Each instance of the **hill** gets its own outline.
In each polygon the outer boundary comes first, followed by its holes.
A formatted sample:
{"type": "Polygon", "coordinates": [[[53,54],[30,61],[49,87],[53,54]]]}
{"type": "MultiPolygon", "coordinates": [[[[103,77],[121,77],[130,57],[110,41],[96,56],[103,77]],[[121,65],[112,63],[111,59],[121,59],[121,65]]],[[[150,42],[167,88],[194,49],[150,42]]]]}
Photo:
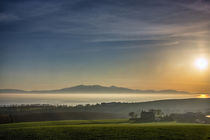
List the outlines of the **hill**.
{"type": "Polygon", "coordinates": [[[210,110],[210,98],[203,99],[199,98],[194,98],[190,99],[176,99],[162,100],[145,102],[133,103],[124,103],[116,102],[108,103],[104,103],[88,106],[78,106],[72,109],[84,111],[93,111],[102,112],[117,113],[122,115],[123,116],[127,116],[128,113],[133,111],[135,112],[139,112],[142,110],[156,109],[160,109],[165,113],[167,114],[172,113],[177,113],[196,112],[206,112],[210,110]]]}
{"type": "Polygon", "coordinates": [[[79,85],[77,86],[76,86],[65,88],[60,89],[56,90],[36,90],[28,91],[13,89],[0,89],[0,93],[188,93],[184,91],[168,90],[144,90],[132,89],[120,87],[112,86],[108,87],[99,85],[79,85]]]}
{"type": "Polygon", "coordinates": [[[103,103],[92,105],[88,104],[86,105],[68,106],[64,105],[59,106],[47,105],[29,105],[13,106],[15,105],[9,106],[1,106],[0,109],[0,114],[18,114],[37,113],[68,112],[87,112],[106,113],[110,113],[114,115],[114,114],[120,117],[121,118],[127,118],[129,112],[140,112],[141,110],[158,109],[162,110],[165,114],[176,113],[198,112],[210,112],[210,98],[202,99],[198,98],[194,98],[192,99],[175,99],[167,100],[151,101],[147,102],[131,103],[125,103],[115,102],[107,103],[103,103]]]}

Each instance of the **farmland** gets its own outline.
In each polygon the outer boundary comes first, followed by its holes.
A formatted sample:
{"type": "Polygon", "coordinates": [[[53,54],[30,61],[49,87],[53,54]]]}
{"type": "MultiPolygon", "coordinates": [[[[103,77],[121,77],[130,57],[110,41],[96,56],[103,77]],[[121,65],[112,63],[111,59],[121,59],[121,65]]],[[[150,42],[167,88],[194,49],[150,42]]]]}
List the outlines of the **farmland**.
{"type": "Polygon", "coordinates": [[[115,139],[130,139],[147,140],[151,139],[158,140],[158,139],[165,140],[184,140],[188,139],[193,140],[206,140],[210,139],[210,125],[202,124],[177,123],[173,122],[169,123],[133,123],[124,119],[119,120],[85,120],[63,121],[52,121],[19,123],[5,124],[0,124],[0,139],[5,140],[40,140],[44,139],[47,140],[78,139],[76,140],[85,139],[102,139],[106,140],[115,139]]]}

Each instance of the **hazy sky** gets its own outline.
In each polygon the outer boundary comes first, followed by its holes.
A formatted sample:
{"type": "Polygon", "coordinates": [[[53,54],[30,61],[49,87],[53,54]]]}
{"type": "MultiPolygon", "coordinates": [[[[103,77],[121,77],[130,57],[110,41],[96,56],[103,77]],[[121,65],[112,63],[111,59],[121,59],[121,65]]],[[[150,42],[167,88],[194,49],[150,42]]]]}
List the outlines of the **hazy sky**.
{"type": "Polygon", "coordinates": [[[171,89],[210,93],[210,69],[209,67],[204,70],[200,70],[195,67],[194,63],[197,58],[204,57],[210,62],[210,0],[43,0],[0,0],[0,88],[13,88],[30,90],[37,89],[54,89],[72,86],[79,84],[99,84],[108,86],[112,85],[140,89],[171,89]]]}

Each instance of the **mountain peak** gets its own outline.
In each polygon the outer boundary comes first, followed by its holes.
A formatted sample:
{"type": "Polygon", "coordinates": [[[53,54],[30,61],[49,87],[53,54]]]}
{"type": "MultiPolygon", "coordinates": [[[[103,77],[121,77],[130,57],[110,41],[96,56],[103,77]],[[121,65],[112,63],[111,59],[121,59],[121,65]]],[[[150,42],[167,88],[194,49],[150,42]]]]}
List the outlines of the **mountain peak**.
{"type": "Polygon", "coordinates": [[[183,91],[169,90],[162,90],[158,91],[152,90],[137,90],[126,88],[114,86],[113,85],[111,86],[92,85],[91,85],[76,85],[78,86],[69,87],[61,89],[55,90],[46,90],[32,91],[28,91],[12,89],[0,89],[0,93],[34,93],[188,93],[183,91]]]}

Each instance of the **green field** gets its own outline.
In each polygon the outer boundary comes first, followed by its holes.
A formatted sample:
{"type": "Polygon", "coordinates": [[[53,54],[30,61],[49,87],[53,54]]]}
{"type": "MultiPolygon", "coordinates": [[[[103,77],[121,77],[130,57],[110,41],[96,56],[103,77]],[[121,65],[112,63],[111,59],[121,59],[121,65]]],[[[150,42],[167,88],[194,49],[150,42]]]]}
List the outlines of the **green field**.
{"type": "Polygon", "coordinates": [[[113,139],[150,140],[158,140],[156,139],[165,140],[210,140],[210,125],[194,124],[169,123],[146,123],[142,124],[138,123],[131,123],[126,120],[99,120],[91,121],[82,120],[80,121],[62,121],[40,122],[19,123],[9,124],[0,124],[0,139],[3,140],[40,140],[38,139],[45,140],[65,140],[74,139],[72,140],[88,139],[92,140],[97,139],[104,139],[108,140],[113,139]]]}

